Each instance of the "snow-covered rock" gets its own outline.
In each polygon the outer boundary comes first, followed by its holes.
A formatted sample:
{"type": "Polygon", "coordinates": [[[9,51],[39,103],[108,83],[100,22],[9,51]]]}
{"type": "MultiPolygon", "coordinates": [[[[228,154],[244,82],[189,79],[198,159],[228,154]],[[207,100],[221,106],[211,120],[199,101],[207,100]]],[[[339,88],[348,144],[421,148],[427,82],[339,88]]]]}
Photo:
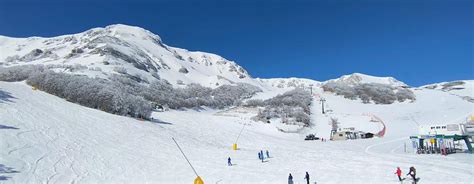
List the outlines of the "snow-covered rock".
{"type": "Polygon", "coordinates": [[[235,63],[217,55],[203,52],[194,52],[169,46],[162,42],[160,37],[144,29],[137,27],[118,24],[108,26],[104,28],[96,28],[80,33],[49,38],[36,37],[24,38],[15,38],[0,36],[0,66],[11,66],[29,64],[60,65],[82,65],[85,69],[72,73],[78,73],[105,78],[113,73],[119,73],[115,68],[122,68],[131,75],[142,75],[150,81],[158,77],[165,79],[172,84],[186,84],[195,83],[214,88],[224,84],[229,84],[242,82],[257,85],[245,69],[235,63]]]}

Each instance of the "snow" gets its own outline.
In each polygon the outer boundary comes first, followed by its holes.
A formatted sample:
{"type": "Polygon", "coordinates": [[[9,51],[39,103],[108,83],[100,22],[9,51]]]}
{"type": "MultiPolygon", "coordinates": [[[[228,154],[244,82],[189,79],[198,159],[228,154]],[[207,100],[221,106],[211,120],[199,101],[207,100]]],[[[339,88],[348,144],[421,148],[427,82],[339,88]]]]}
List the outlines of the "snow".
{"type": "Polygon", "coordinates": [[[437,90],[446,91],[447,93],[461,97],[474,97],[474,80],[462,80],[460,81],[454,81],[457,82],[462,82],[465,84],[451,86],[445,89],[443,89],[443,85],[449,83],[447,82],[438,83],[422,86],[419,88],[424,89],[422,88],[428,89],[433,88],[433,90],[437,90]]]}
{"type": "MultiPolygon", "coordinates": [[[[4,92],[0,99],[0,125],[18,128],[19,129],[0,129],[0,163],[18,172],[0,174],[8,178],[3,183],[191,183],[196,177],[170,138],[176,139],[205,183],[286,183],[288,173],[292,173],[295,183],[304,183],[304,173],[308,171],[313,181],[320,183],[399,183],[394,173],[397,166],[400,166],[405,174],[410,166],[415,166],[422,183],[472,183],[474,174],[472,169],[473,155],[461,153],[447,156],[433,155],[416,155],[412,153],[404,153],[404,143],[409,143],[408,136],[417,131],[417,124],[429,124],[436,121],[446,121],[455,120],[473,113],[473,104],[445,92],[432,90],[416,90],[417,101],[413,103],[398,103],[390,105],[363,104],[319,91],[326,101],[330,110],[326,117],[319,113],[317,98],[313,104],[312,113],[315,125],[307,131],[324,132],[322,126],[331,115],[340,119],[342,125],[352,126],[361,121],[360,127],[372,128],[373,124],[363,113],[370,113],[382,118],[387,126],[386,137],[363,140],[325,142],[315,141],[303,141],[306,133],[284,133],[277,130],[274,125],[250,120],[246,111],[241,109],[224,113],[210,109],[157,112],[153,116],[160,120],[155,122],[142,121],[114,115],[77,105],[40,91],[36,91],[22,82],[14,83],[0,82],[0,90],[4,92]],[[257,151],[268,149],[271,157],[263,163],[257,159],[257,151]],[[235,151],[231,148],[244,124],[245,128],[238,142],[239,150],[235,151]],[[229,168],[226,164],[229,155],[235,165],[229,168]],[[345,123],[353,118],[354,122],[345,123]]],[[[251,108],[248,112],[255,113],[251,108]]]]}
{"type": "Polygon", "coordinates": [[[379,77],[367,75],[359,73],[353,73],[355,74],[348,75],[344,75],[337,79],[332,79],[325,82],[339,82],[344,83],[349,85],[353,85],[367,83],[374,83],[385,84],[390,85],[395,87],[404,86],[409,86],[404,83],[395,79],[396,78],[390,77],[379,77]]]}
{"type": "Polygon", "coordinates": [[[169,46],[163,43],[160,37],[142,28],[128,25],[117,24],[108,26],[104,28],[94,28],[80,33],[47,38],[38,37],[22,38],[13,38],[0,35],[0,66],[10,66],[30,64],[59,65],[73,65],[77,64],[89,67],[98,67],[105,73],[99,74],[96,72],[88,70],[81,70],[72,73],[80,73],[94,77],[96,76],[105,78],[113,73],[113,67],[124,67],[128,73],[141,75],[151,81],[153,78],[151,73],[156,73],[162,78],[167,80],[176,87],[182,87],[177,85],[177,81],[182,81],[186,84],[197,83],[207,87],[215,88],[221,85],[242,82],[257,85],[257,82],[241,67],[234,62],[214,54],[202,52],[194,52],[169,46]],[[159,68],[158,71],[144,71],[134,66],[128,61],[114,57],[109,53],[102,55],[95,51],[100,48],[112,48],[117,51],[134,59],[141,64],[148,63],[150,60],[152,66],[159,68]],[[20,58],[26,55],[34,49],[40,49],[45,52],[50,51],[53,56],[34,58],[30,61],[25,61],[13,60],[7,58],[17,57],[20,58]],[[73,49],[82,49],[83,52],[71,58],[67,57],[73,49]],[[187,68],[190,72],[186,74],[178,72],[181,67],[187,68]],[[110,62],[110,65],[104,65],[104,61],[110,62]],[[98,40],[102,39],[100,43],[93,43],[98,40]]]}

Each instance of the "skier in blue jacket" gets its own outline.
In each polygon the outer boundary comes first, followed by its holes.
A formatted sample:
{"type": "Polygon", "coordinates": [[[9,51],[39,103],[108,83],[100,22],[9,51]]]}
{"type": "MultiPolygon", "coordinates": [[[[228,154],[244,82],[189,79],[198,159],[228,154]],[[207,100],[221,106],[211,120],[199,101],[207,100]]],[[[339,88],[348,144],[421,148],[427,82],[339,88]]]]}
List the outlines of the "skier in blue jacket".
{"type": "Polygon", "coordinates": [[[232,166],[231,159],[232,158],[228,157],[228,166],[232,166]]]}

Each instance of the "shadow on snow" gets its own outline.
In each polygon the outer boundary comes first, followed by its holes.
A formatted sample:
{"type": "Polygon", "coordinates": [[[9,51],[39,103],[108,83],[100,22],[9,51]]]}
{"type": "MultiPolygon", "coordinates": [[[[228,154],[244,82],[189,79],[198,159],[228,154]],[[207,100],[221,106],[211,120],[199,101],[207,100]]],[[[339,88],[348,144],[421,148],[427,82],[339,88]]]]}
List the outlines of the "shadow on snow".
{"type": "MultiPolygon", "coordinates": [[[[8,167],[2,164],[0,164],[0,174],[4,174],[19,173],[19,172],[10,167],[8,167]]],[[[0,181],[4,181],[10,179],[8,178],[12,178],[11,177],[0,175],[0,181]]]]}
{"type": "Polygon", "coordinates": [[[159,120],[160,119],[151,119],[150,122],[158,124],[171,125],[173,124],[168,122],[167,122],[159,120]]]}
{"type": "Polygon", "coordinates": [[[15,129],[15,130],[20,128],[10,126],[2,125],[0,123],[0,129],[15,129]]]}
{"type": "Polygon", "coordinates": [[[5,102],[13,102],[9,99],[16,99],[15,97],[11,96],[12,95],[8,92],[2,91],[0,88],[0,103],[5,102]]]}

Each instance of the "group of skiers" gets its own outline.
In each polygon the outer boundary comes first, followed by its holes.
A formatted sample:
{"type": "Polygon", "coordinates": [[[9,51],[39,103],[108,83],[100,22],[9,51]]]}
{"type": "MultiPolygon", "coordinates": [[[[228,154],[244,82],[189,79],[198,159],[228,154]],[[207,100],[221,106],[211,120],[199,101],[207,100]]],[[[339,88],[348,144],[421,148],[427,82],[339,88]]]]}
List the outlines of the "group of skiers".
{"type": "MultiPolygon", "coordinates": [[[[410,166],[407,176],[410,175],[412,179],[415,184],[419,181],[419,178],[416,178],[416,169],[412,166],[411,168],[410,166]]],[[[397,169],[395,173],[398,177],[399,181],[402,181],[406,179],[401,177],[402,176],[402,172],[399,166],[397,169]]],[[[261,161],[264,162],[265,156],[263,151],[262,149],[259,153],[258,151],[258,156],[261,161]]],[[[306,172],[304,179],[305,179],[307,184],[311,183],[310,182],[310,177],[308,172],[306,172]]],[[[288,184],[293,184],[293,177],[291,173],[289,173],[288,180],[288,184]]],[[[229,156],[228,159],[228,166],[232,166],[231,158],[229,156]]],[[[266,157],[269,158],[270,158],[269,152],[270,151],[266,150],[266,157]]]]}
{"type": "MultiPolygon", "coordinates": [[[[420,178],[416,178],[416,170],[413,166],[409,168],[409,174],[408,172],[407,176],[409,175],[411,176],[414,183],[418,183],[417,182],[419,179],[420,178]]],[[[398,177],[399,181],[402,181],[406,179],[407,178],[402,178],[401,175],[402,177],[402,172],[400,168],[401,167],[397,167],[397,169],[395,173],[398,177]]]]}
{"type": "MultiPolygon", "coordinates": [[[[259,160],[261,160],[263,164],[265,157],[263,150],[262,149],[259,153],[258,151],[258,156],[259,160]]],[[[269,158],[270,158],[269,152],[270,151],[266,150],[266,157],[269,158]]]]}
{"type": "MultiPolygon", "coordinates": [[[[412,179],[415,184],[419,181],[420,178],[416,178],[416,171],[415,167],[411,166],[407,175],[411,176],[412,179]]],[[[401,177],[402,176],[402,172],[400,168],[401,167],[397,167],[397,169],[395,173],[398,177],[399,181],[402,181],[406,179],[401,177]]],[[[306,172],[306,174],[304,178],[305,179],[307,184],[311,183],[310,182],[310,177],[308,172],[306,172]]],[[[288,177],[288,184],[293,184],[293,177],[291,173],[290,173],[288,177]]]]}
{"type": "MultiPolygon", "coordinates": [[[[266,155],[266,158],[270,158],[269,151],[267,150],[265,151],[265,155],[262,149],[259,153],[258,151],[258,156],[259,160],[261,160],[263,164],[265,157],[266,155]]],[[[228,157],[227,161],[228,166],[232,166],[233,165],[232,163],[232,159],[229,157],[228,157]]]]}
{"type": "MultiPolygon", "coordinates": [[[[310,182],[310,177],[308,172],[306,172],[304,179],[305,179],[307,184],[311,183],[310,182]]],[[[293,184],[293,177],[291,173],[289,173],[288,182],[288,184],[293,184]]]]}

